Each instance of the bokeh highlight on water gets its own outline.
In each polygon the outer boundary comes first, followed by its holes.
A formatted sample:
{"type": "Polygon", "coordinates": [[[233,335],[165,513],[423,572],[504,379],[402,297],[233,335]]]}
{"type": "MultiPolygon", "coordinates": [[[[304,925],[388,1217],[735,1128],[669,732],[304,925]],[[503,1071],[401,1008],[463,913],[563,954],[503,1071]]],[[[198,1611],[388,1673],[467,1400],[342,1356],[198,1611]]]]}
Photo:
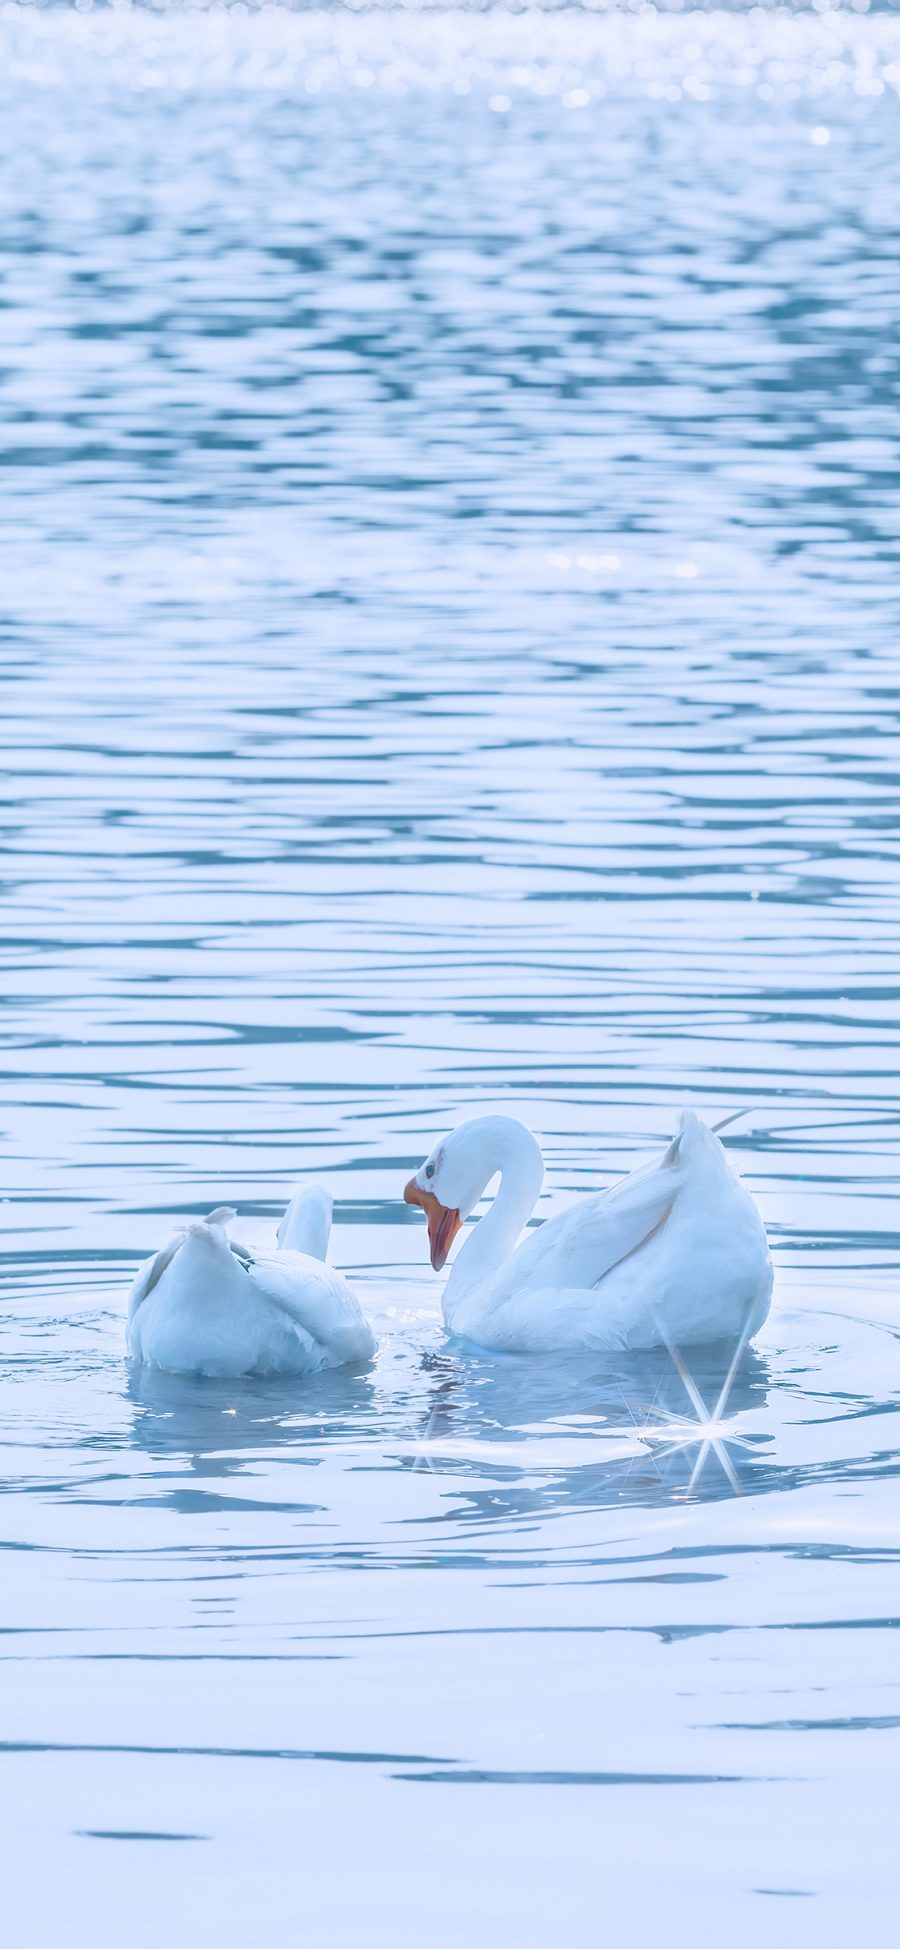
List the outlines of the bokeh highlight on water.
{"type": "MultiPolygon", "coordinates": [[[[897,1726],[897,813],[897,269],[899,22],[888,12],[732,14],[24,10],[6,6],[0,25],[3,1062],[3,1567],[5,1916],[16,1945],[353,1943],[545,1945],[658,1926],[677,1945],[726,1927],[730,1943],[891,1939],[897,1726]],[[777,1262],[776,1309],[727,1406],[739,1498],[712,1454],[689,1495],[696,1452],[641,1438],[687,1402],[669,1361],[504,1361],[447,1344],[416,1218],[397,1201],[407,1170],[461,1113],[500,1106],[541,1132],[550,1169],[542,1214],[628,1169],[665,1140],[684,1101],[712,1118],[746,1108],[726,1140],[762,1205],[777,1262]],[[122,1358],[123,1295],[136,1261],[187,1216],[229,1199],[261,1238],[298,1178],[315,1171],[337,1194],[336,1262],[350,1270],[381,1334],[374,1368],[291,1389],[130,1376],[122,1358]]],[[[709,1402],[728,1354],[692,1362],[709,1402]]]]}

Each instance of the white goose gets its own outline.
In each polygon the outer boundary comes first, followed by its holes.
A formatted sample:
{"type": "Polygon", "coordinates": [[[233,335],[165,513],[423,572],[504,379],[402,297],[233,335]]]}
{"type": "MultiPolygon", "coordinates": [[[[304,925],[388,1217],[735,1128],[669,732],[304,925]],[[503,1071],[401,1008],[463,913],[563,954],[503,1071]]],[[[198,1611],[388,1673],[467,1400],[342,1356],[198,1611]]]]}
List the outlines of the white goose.
{"type": "Polygon", "coordinates": [[[128,1354],[138,1363],[172,1372],[225,1377],[286,1374],[303,1375],[372,1357],[375,1339],[345,1278],[324,1263],[331,1229],[332,1199],[321,1186],[304,1187],[290,1203],[278,1229],[276,1251],[262,1252],[229,1241],[225,1229],[236,1213],[226,1206],[184,1229],[139,1271],[130,1292],[126,1336],[128,1354]]]}
{"type": "Polygon", "coordinates": [[[476,1117],[439,1142],[404,1191],[405,1202],[420,1206],[427,1215],[432,1267],[441,1270],[457,1231],[497,1172],[501,1180],[492,1206],[465,1238],[442,1297],[447,1329],[491,1349],[530,1353],[571,1350],[634,1350],[728,1339],[750,1339],[769,1313],[773,1274],[765,1230],[752,1198],[733,1171],[715,1134],[691,1112],[683,1113],[677,1135],[662,1157],[599,1194],[591,1195],[519,1240],[543,1182],[543,1159],[536,1139],[518,1120],[503,1116],[476,1117]]]}

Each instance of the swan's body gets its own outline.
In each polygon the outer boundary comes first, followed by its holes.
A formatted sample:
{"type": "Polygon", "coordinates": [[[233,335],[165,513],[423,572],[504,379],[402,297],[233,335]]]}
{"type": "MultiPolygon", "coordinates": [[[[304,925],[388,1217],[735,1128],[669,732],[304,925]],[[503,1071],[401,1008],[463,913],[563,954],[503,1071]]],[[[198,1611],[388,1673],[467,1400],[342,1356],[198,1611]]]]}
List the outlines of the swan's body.
{"type": "Polygon", "coordinates": [[[324,1263],[331,1225],[331,1198],[320,1187],[312,1186],[296,1194],[278,1229],[278,1250],[263,1252],[230,1243],[224,1227],[235,1214],[226,1207],[189,1226],[140,1269],[130,1292],[126,1338],[129,1355],[142,1364],[172,1372],[227,1377],[247,1375],[301,1375],[370,1358],[375,1348],[374,1337],[345,1278],[324,1263]]]}
{"type": "Polygon", "coordinates": [[[765,1230],[751,1196],[734,1173],[715,1134],[692,1113],[684,1113],[676,1138],[659,1160],[635,1172],[606,1192],[588,1197],[519,1240],[541,1188],[544,1164],[536,1141],[520,1122],[506,1117],[475,1118],[439,1143],[406,1189],[406,1199],[427,1211],[434,1269],[442,1267],[455,1233],[497,1171],[502,1179],[492,1207],[465,1238],[443,1295],[447,1329],[489,1348],[517,1352],[639,1349],[750,1337],[765,1321],[771,1298],[772,1270],[765,1230]]]}

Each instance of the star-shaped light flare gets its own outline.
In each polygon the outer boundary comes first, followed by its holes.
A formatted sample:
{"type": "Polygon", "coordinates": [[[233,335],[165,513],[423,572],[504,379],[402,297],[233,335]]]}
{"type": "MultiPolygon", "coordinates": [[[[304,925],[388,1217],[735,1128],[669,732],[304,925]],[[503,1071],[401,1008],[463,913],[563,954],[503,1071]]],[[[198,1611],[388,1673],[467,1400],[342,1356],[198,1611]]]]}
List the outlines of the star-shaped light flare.
{"type": "Polygon", "coordinates": [[[694,1410],[696,1418],[665,1410],[658,1424],[647,1422],[641,1432],[641,1439],[649,1443],[666,1443],[672,1450],[696,1445],[697,1453],[687,1491],[690,1496],[695,1490],[711,1450],[715,1455],[735,1495],[741,1495],[740,1483],[728,1450],[730,1445],[745,1449],[753,1446],[746,1436],[738,1433],[724,1418],[739,1363],[749,1336],[745,1331],[738,1342],[717,1400],[710,1413],[680,1351],[667,1335],[663,1335],[667,1349],[694,1410]]]}

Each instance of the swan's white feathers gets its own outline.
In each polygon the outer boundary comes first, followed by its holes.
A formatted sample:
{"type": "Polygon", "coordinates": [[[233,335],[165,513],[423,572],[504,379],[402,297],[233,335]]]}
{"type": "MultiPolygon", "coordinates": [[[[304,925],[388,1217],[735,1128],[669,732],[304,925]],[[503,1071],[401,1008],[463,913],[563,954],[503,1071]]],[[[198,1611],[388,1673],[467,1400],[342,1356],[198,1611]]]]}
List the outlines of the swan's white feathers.
{"type": "Polygon", "coordinates": [[[255,1291],[297,1325],[333,1356],[332,1364],[368,1359],[374,1351],[374,1337],[351,1290],[341,1274],[305,1253],[291,1250],[281,1250],[273,1254],[255,1253],[249,1270],[255,1291]]]}
{"type": "Polygon", "coordinates": [[[663,1156],[600,1195],[586,1199],[530,1234],[497,1269],[463,1288],[445,1310],[452,1330],[482,1345],[510,1351],[619,1350],[750,1337],[766,1319],[771,1296],[772,1270],[765,1231],[751,1196],[732,1169],[717,1137],[691,1112],[684,1113],[678,1135],[663,1156]]]}
{"type": "Polygon", "coordinates": [[[498,1303],[506,1293],[537,1288],[598,1288],[612,1268],[641,1248],[668,1216],[682,1179],[676,1158],[666,1158],[603,1192],[581,1202],[529,1233],[496,1277],[493,1290],[498,1303]]]}
{"type": "MultiPolygon", "coordinates": [[[[163,1370],[229,1377],[246,1374],[305,1373],[370,1358],[375,1348],[374,1338],[344,1277],[307,1253],[291,1250],[264,1253],[227,1239],[224,1226],[235,1214],[224,1206],[202,1221],[190,1224],[139,1270],[129,1297],[127,1343],[131,1358],[163,1370]]],[[[322,1196],[320,1192],[314,1213],[321,1233],[322,1196]]]]}
{"type": "Polygon", "coordinates": [[[163,1248],[156,1254],[144,1262],[136,1275],[129,1293],[128,1312],[129,1324],[133,1319],[139,1306],[148,1296],[174,1258],[183,1242],[184,1234],[180,1232],[163,1248]]]}
{"type": "MultiPolygon", "coordinates": [[[[168,1244],[141,1266],[130,1290],[128,1312],[129,1322],[140,1305],[147,1298],[177,1254],[194,1227],[190,1225],[175,1234],[168,1244]]],[[[203,1227],[214,1225],[223,1228],[236,1217],[235,1208],[228,1206],[216,1207],[205,1219],[196,1222],[203,1227]]],[[[238,1250],[232,1242],[231,1251],[238,1250]]]]}

